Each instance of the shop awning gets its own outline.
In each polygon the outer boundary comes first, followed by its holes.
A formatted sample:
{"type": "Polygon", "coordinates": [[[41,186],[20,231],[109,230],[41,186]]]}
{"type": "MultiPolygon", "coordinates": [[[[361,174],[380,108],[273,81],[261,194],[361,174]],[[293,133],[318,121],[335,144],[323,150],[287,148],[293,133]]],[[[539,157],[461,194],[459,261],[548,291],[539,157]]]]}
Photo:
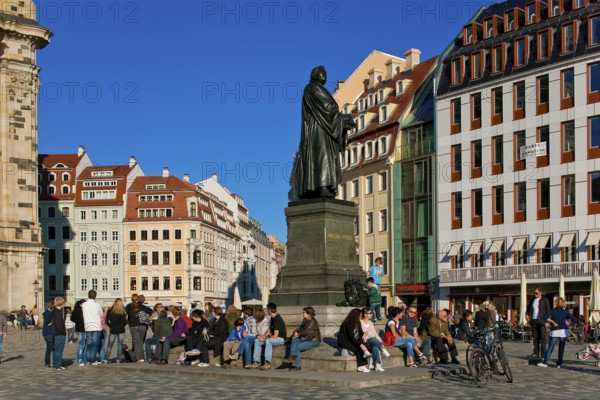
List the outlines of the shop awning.
{"type": "Polygon", "coordinates": [[[500,252],[504,242],[504,240],[494,240],[491,245],[488,251],[491,253],[496,253],[500,252]]]}
{"type": "Polygon", "coordinates": [[[474,254],[478,254],[483,243],[484,242],[479,241],[477,242],[473,242],[469,250],[469,254],[473,255],[474,254]]]}
{"type": "Polygon", "coordinates": [[[558,247],[563,248],[572,246],[573,240],[575,236],[575,233],[566,233],[564,234],[563,234],[559,243],[558,247]]]}
{"type": "Polygon", "coordinates": [[[454,243],[456,244],[452,244],[452,246],[448,253],[448,256],[452,257],[458,255],[462,248],[462,243],[454,243]]]}
{"type": "Polygon", "coordinates": [[[550,238],[550,235],[541,235],[543,236],[538,236],[536,241],[534,245],[534,249],[537,249],[535,250],[546,248],[547,245],[550,238]]]}
{"type": "Polygon", "coordinates": [[[600,244],[600,232],[598,231],[594,232],[589,232],[586,241],[586,246],[592,246],[600,244]]]}
{"type": "Polygon", "coordinates": [[[522,237],[514,239],[513,246],[513,251],[522,250],[523,248],[523,246],[527,239],[526,237],[522,237]]]}

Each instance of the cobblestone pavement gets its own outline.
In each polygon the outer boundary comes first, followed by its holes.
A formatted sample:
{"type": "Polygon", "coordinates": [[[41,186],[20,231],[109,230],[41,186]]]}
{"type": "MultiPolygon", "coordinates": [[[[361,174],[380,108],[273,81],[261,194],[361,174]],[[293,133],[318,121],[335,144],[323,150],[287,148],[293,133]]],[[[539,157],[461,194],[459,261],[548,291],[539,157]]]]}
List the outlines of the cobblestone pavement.
{"type": "MultiPolygon", "coordinates": [[[[170,398],[175,399],[211,397],[211,398],[284,399],[329,398],[342,395],[345,399],[381,399],[403,397],[457,399],[474,398],[497,399],[597,399],[600,394],[600,369],[591,361],[577,361],[573,354],[583,346],[567,344],[564,366],[558,370],[553,364],[548,368],[541,368],[534,365],[524,365],[513,368],[515,383],[509,384],[501,377],[496,377],[483,389],[475,387],[469,377],[456,375],[363,389],[345,389],[342,381],[336,386],[323,387],[276,383],[269,383],[257,376],[256,383],[235,381],[235,376],[220,379],[209,375],[179,374],[176,369],[155,374],[135,373],[124,373],[106,366],[92,367],[79,367],[72,363],[78,344],[67,344],[65,351],[66,371],[57,371],[43,367],[43,354],[45,345],[38,331],[10,332],[4,343],[4,361],[0,368],[0,399],[13,399],[16,395],[28,398],[76,399],[97,398],[123,399],[127,398],[150,399],[170,398]]],[[[521,354],[529,354],[531,344],[507,343],[505,347],[510,356],[525,359],[521,354]]],[[[279,372],[272,371],[264,373],[289,374],[293,372],[279,372]]],[[[363,374],[355,373],[355,379],[363,379],[363,374]]],[[[207,368],[216,372],[221,371],[214,368],[207,368]]],[[[306,373],[302,371],[293,374],[306,373]]]]}

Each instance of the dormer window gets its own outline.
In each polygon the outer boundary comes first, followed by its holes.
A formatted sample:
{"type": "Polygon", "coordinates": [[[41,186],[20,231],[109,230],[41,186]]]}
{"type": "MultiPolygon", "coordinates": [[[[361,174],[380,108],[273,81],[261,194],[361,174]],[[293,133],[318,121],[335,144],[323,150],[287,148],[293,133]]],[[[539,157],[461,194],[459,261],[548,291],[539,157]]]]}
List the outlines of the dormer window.
{"type": "Polygon", "coordinates": [[[514,40],[514,63],[515,67],[523,66],[527,64],[528,54],[528,41],[526,37],[522,38],[514,40]]]}
{"type": "Polygon", "coordinates": [[[503,71],[505,63],[505,44],[501,44],[496,46],[492,47],[492,74],[499,73],[503,71]]]}
{"type": "Polygon", "coordinates": [[[67,173],[63,173],[62,176],[62,180],[65,181],[69,181],[70,177],[71,176],[67,173]]]}
{"type": "Polygon", "coordinates": [[[398,80],[396,83],[396,96],[403,94],[404,88],[403,82],[402,80],[398,80]]]}
{"type": "Polygon", "coordinates": [[[575,48],[576,38],[576,32],[575,25],[577,21],[573,21],[566,24],[561,27],[562,33],[562,43],[561,54],[565,54],[573,52],[575,48]]]}
{"type": "Polygon", "coordinates": [[[354,164],[358,162],[358,149],[356,146],[351,149],[351,155],[350,160],[351,164],[354,164]]]}
{"type": "Polygon", "coordinates": [[[586,6],[587,0],[572,0],[572,4],[573,10],[580,8],[582,8],[586,6]]]}
{"type": "Polygon", "coordinates": [[[379,143],[379,154],[383,154],[387,153],[387,138],[388,137],[384,136],[380,138],[379,143]]]}
{"type": "Polygon", "coordinates": [[[539,22],[541,16],[540,3],[538,2],[534,2],[526,5],[525,10],[526,11],[525,18],[525,25],[528,25],[533,24],[539,22]]]}
{"type": "Polygon", "coordinates": [[[508,32],[516,29],[517,27],[517,22],[515,19],[516,10],[514,9],[510,9],[512,10],[507,11],[504,16],[505,22],[505,32],[508,32]]]}
{"type": "Polygon", "coordinates": [[[378,92],[378,103],[380,103],[384,101],[384,91],[385,90],[381,89],[378,92]]]}
{"type": "Polygon", "coordinates": [[[359,131],[364,129],[365,127],[365,117],[364,115],[360,115],[358,119],[358,129],[359,131]]]}
{"type": "Polygon", "coordinates": [[[191,204],[190,202],[189,212],[189,216],[192,218],[196,218],[197,216],[197,204],[192,202],[191,204]]]}
{"type": "Polygon", "coordinates": [[[477,37],[476,36],[475,26],[473,25],[469,25],[465,27],[464,26],[463,41],[463,45],[465,46],[470,45],[476,42],[477,37]]]}
{"type": "Polygon", "coordinates": [[[496,21],[496,17],[492,17],[485,20],[484,19],[483,28],[483,38],[486,39],[492,38],[496,36],[497,32],[496,21]]]}
{"type": "Polygon", "coordinates": [[[379,122],[381,123],[387,120],[388,116],[388,106],[386,105],[384,105],[380,107],[379,112],[379,122]]]}
{"type": "Polygon", "coordinates": [[[480,52],[473,53],[471,56],[471,79],[475,80],[481,78],[483,73],[483,51],[478,51],[480,52]]]}
{"type": "Polygon", "coordinates": [[[54,173],[49,173],[48,176],[48,181],[51,182],[56,181],[56,174],[54,173]]]}
{"type": "Polygon", "coordinates": [[[358,107],[361,112],[364,108],[364,99],[362,98],[360,98],[358,103],[358,107]]]}
{"type": "Polygon", "coordinates": [[[366,159],[369,159],[373,157],[373,149],[372,142],[367,142],[365,146],[365,149],[366,159]]]}
{"type": "Polygon", "coordinates": [[[456,85],[462,83],[463,73],[463,64],[462,57],[458,57],[458,58],[452,60],[451,65],[451,85],[456,85]]]}
{"type": "Polygon", "coordinates": [[[370,107],[374,105],[375,103],[374,99],[374,95],[372,94],[371,93],[368,97],[368,107],[370,107]]]}
{"type": "Polygon", "coordinates": [[[555,17],[561,15],[563,11],[563,1],[561,0],[550,0],[550,4],[548,14],[549,14],[549,18],[555,17]]]}

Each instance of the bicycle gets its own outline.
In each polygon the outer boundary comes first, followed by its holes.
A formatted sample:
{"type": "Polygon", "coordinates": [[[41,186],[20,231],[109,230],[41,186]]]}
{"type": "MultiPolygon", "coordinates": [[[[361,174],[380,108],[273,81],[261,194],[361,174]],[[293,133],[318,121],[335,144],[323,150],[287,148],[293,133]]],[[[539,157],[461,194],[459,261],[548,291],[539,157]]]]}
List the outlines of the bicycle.
{"type": "Polygon", "coordinates": [[[502,335],[496,334],[492,340],[492,330],[488,328],[481,332],[475,331],[470,341],[471,343],[467,349],[467,353],[466,357],[467,363],[467,369],[478,387],[484,387],[488,382],[490,378],[493,374],[504,375],[509,383],[513,383],[513,377],[512,372],[502,345],[502,335]],[[498,367],[498,362],[502,368],[502,373],[498,367]]]}

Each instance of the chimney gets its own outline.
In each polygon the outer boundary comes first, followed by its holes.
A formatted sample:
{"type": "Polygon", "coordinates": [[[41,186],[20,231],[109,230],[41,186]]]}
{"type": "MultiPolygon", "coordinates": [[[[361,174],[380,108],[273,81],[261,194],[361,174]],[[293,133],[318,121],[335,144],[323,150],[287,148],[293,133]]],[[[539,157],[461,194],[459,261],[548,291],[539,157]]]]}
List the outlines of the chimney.
{"type": "Polygon", "coordinates": [[[190,182],[190,175],[186,173],[186,174],[183,175],[183,180],[186,182],[190,182]]]}
{"type": "Polygon", "coordinates": [[[402,65],[400,61],[396,59],[390,58],[386,63],[386,80],[392,79],[395,75],[400,73],[402,70],[402,65]]]}
{"type": "Polygon", "coordinates": [[[78,147],[78,151],[77,152],[78,156],[82,156],[85,152],[84,146],[83,145],[79,145],[78,147]]]}
{"type": "Polygon", "coordinates": [[[129,163],[129,167],[133,167],[137,162],[135,156],[130,156],[129,163]]]}
{"type": "Polygon", "coordinates": [[[168,167],[164,167],[163,170],[162,177],[164,178],[168,178],[170,174],[169,169],[168,167]]]}
{"type": "Polygon", "coordinates": [[[381,70],[374,68],[373,68],[368,72],[369,78],[369,89],[373,88],[379,84],[382,80],[383,76],[381,70]]]}
{"type": "Polygon", "coordinates": [[[406,70],[411,69],[420,63],[420,57],[421,51],[417,49],[413,48],[410,48],[412,49],[408,49],[405,53],[406,61],[406,70]]]}

